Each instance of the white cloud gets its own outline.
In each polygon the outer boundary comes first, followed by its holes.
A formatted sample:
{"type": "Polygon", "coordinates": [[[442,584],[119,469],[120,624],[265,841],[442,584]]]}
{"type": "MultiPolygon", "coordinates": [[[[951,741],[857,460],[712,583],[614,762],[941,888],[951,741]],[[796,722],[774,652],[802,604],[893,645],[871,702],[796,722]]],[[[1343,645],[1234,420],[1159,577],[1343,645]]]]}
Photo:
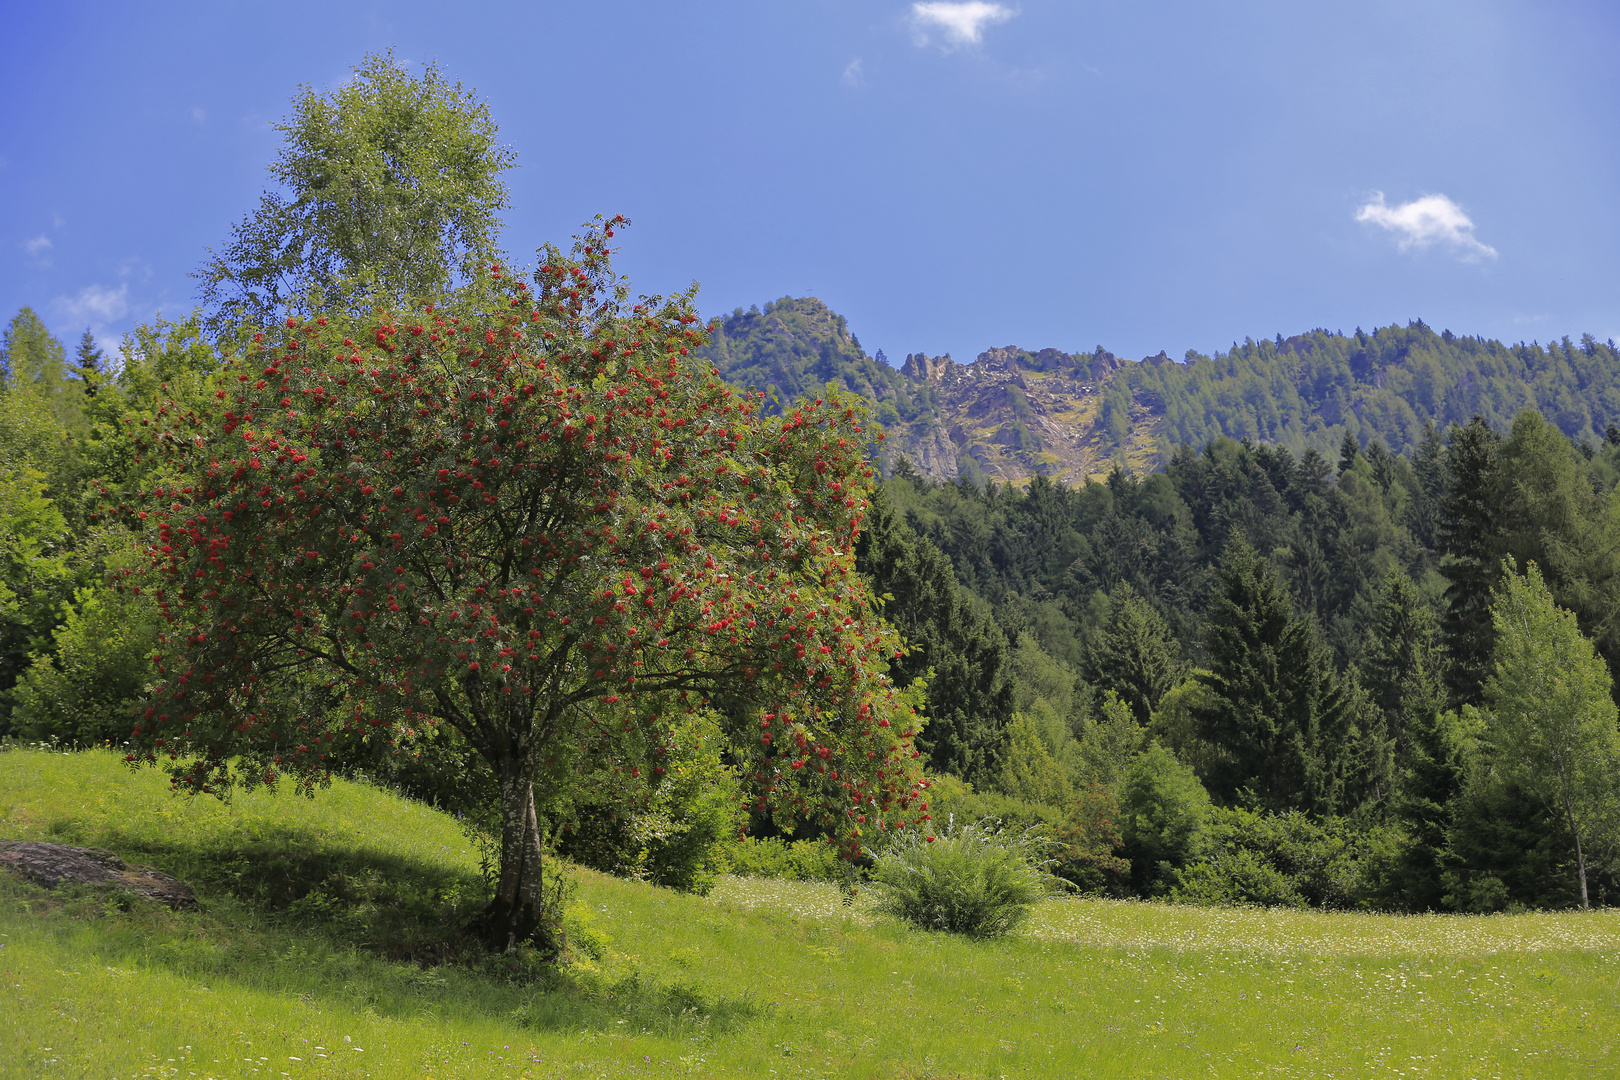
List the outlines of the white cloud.
{"type": "Polygon", "coordinates": [[[865,84],[862,59],[858,57],[853,59],[847,64],[842,73],[841,80],[846,86],[853,88],[862,88],[865,84]]]}
{"type": "Polygon", "coordinates": [[[192,106],[190,110],[191,119],[198,124],[202,124],[206,122],[207,114],[205,110],[199,106],[192,106]]]}
{"type": "Polygon", "coordinates": [[[912,23],[919,44],[928,44],[932,39],[931,34],[935,32],[941,35],[947,51],[959,46],[974,45],[982,41],[984,27],[1010,19],[1016,13],[1010,8],[983,0],[929,0],[912,4],[912,23]]]}
{"type": "Polygon", "coordinates": [[[1358,222],[1374,224],[1399,235],[1399,249],[1424,248],[1437,244],[1455,252],[1468,261],[1497,257],[1497,251],[1474,237],[1474,224],[1461,207],[1443,194],[1428,195],[1393,206],[1387,205],[1383,192],[1373,192],[1373,198],[1357,209],[1355,217],[1358,222]]]}
{"type": "Polygon", "coordinates": [[[74,322],[87,321],[99,324],[116,321],[124,317],[129,311],[127,282],[115,289],[95,284],[84,287],[74,298],[58,297],[53,306],[74,322]]]}
{"type": "Polygon", "coordinates": [[[52,241],[45,235],[41,235],[25,240],[21,245],[31,258],[37,258],[53,247],[52,241]]]}

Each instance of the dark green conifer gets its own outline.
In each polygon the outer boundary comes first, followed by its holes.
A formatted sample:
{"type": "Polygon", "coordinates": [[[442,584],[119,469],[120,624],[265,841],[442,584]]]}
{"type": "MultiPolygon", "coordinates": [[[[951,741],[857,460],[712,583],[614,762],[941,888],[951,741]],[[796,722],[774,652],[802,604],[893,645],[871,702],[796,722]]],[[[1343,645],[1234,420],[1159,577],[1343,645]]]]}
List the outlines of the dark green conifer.
{"type": "Polygon", "coordinates": [[[1341,442],[1338,470],[1340,475],[1352,469],[1361,452],[1359,443],[1354,434],[1347,430],[1341,442]]]}
{"type": "Polygon", "coordinates": [[[857,546],[857,569],[871,581],[874,595],[882,598],[884,616],[899,630],[909,650],[890,671],[897,685],[904,687],[932,671],[927,700],[928,725],[915,744],[928,757],[930,769],[981,783],[997,775],[1003,733],[1014,712],[1012,688],[1007,679],[1006,641],[988,618],[980,615],[958,584],[950,561],[931,542],[917,534],[897,515],[880,488],[857,546]]]}
{"type": "Polygon", "coordinates": [[[1491,594],[1499,580],[1506,539],[1503,528],[1498,453],[1502,437],[1477,415],[1466,427],[1453,426],[1448,435],[1445,456],[1445,486],[1436,533],[1444,557],[1439,571],[1447,581],[1441,627],[1450,662],[1445,681],[1453,703],[1477,703],[1489,668],[1494,639],[1490,614],[1491,594]]]}
{"type": "Polygon", "coordinates": [[[1163,696],[1179,681],[1182,671],[1179,646],[1160,614],[1127,584],[1122,586],[1113,603],[1108,623],[1092,660],[1092,681],[1101,690],[1114,690],[1129,707],[1139,723],[1146,725],[1163,696]]]}
{"type": "Polygon", "coordinates": [[[1438,632],[1433,613],[1422,601],[1409,577],[1393,569],[1386,579],[1378,601],[1363,672],[1369,696],[1382,715],[1394,747],[1393,814],[1406,827],[1410,841],[1398,857],[1394,885],[1403,905],[1415,911],[1442,908],[1448,831],[1451,824],[1451,802],[1460,788],[1460,765],[1453,747],[1444,737],[1442,716],[1445,700],[1438,632]]]}
{"type": "Polygon", "coordinates": [[[1308,620],[1295,618],[1291,602],[1271,566],[1238,536],[1232,537],[1217,572],[1217,590],[1209,614],[1205,643],[1210,667],[1205,678],[1213,700],[1195,711],[1204,734],[1224,755],[1210,776],[1211,795],[1227,805],[1250,799],[1267,808],[1338,811],[1379,765],[1378,740],[1361,728],[1356,688],[1337,677],[1308,620]]]}
{"type": "Polygon", "coordinates": [[[105,355],[98,346],[90,329],[86,327],[75,353],[76,373],[83,384],[85,393],[89,396],[95,396],[101,378],[105,373],[105,355]]]}

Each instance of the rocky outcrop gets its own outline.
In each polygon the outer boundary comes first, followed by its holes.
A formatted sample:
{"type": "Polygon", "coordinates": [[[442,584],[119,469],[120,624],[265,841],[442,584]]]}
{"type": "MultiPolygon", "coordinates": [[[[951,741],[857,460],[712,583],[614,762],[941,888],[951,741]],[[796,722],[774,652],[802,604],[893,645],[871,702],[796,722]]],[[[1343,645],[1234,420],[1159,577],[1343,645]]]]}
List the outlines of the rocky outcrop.
{"type": "Polygon", "coordinates": [[[198,907],[195,895],[190,888],[171,876],[147,868],[129,866],[118,856],[106,851],[33,841],[0,841],[0,866],[8,867],[34,883],[52,889],[72,884],[119,888],[165,904],[176,910],[198,907]]]}
{"type": "MultiPolygon", "coordinates": [[[[1105,417],[1102,398],[1121,372],[1137,366],[1099,347],[1092,352],[1071,353],[1055,348],[1029,350],[1013,344],[984,350],[970,363],[958,363],[949,355],[907,354],[897,370],[881,357],[868,357],[842,318],[815,297],[785,298],[747,312],[739,309],[712,328],[712,342],[700,351],[734,385],[768,392],[766,408],[776,410],[834,380],[873,401],[873,418],[884,426],[885,444],[877,459],[886,472],[907,460],[916,471],[933,479],[982,478],[1022,485],[1038,474],[1069,485],[1105,475],[1118,463],[1145,471],[1158,462],[1157,433],[1162,426],[1152,401],[1131,402],[1124,444],[1118,435],[1120,401],[1112,398],[1105,417]]],[[[1141,362],[1155,365],[1173,362],[1162,352],[1141,362]]]]}
{"type": "Polygon", "coordinates": [[[913,381],[920,382],[939,382],[947,380],[957,366],[949,354],[932,358],[923,353],[907,354],[901,368],[902,373],[913,381]]]}
{"type": "MultiPolygon", "coordinates": [[[[1099,347],[1092,353],[1071,354],[1051,347],[1032,352],[1015,345],[986,349],[970,364],[957,364],[948,356],[907,355],[899,371],[924,394],[931,413],[904,426],[888,425],[890,460],[907,459],[920,473],[938,479],[956,479],[964,469],[998,481],[1022,484],[1038,473],[1071,485],[1108,472],[1120,458],[1100,411],[1100,395],[1110,381],[1133,364],[1099,347]]],[[[1124,452],[1128,464],[1152,467],[1157,418],[1146,402],[1131,406],[1131,436],[1124,452]]],[[[1163,351],[1140,362],[1155,365],[1174,363],[1163,351]]]]}
{"type": "Polygon", "coordinates": [[[910,462],[917,472],[934,479],[953,480],[959,476],[958,457],[960,450],[946,430],[929,421],[888,431],[890,467],[902,457],[910,462]]]}

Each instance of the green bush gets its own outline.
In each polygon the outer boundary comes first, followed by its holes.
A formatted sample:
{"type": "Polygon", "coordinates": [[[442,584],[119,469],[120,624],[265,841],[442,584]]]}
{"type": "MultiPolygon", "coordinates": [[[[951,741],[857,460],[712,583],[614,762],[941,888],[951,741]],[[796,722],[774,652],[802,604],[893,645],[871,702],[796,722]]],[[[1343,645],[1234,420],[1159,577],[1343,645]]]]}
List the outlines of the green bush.
{"type": "Polygon", "coordinates": [[[1400,836],[1387,826],[1363,827],[1343,818],[1317,820],[1297,811],[1278,814],[1219,807],[1211,812],[1206,856],[1178,870],[1168,891],[1172,899],[1198,903],[1228,903],[1342,909],[1388,906],[1386,881],[1400,836]]]}
{"type": "Polygon", "coordinates": [[[720,860],[727,872],[742,876],[810,881],[844,882],[848,864],[838,856],[833,845],[817,840],[786,841],[779,837],[756,838],[752,836],[743,836],[730,841],[722,847],[720,860]]]}
{"type": "Polygon", "coordinates": [[[1050,860],[1045,856],[1052,842],[1035,829],[1000,829],[994,822],[952,826],[935,834],[907,829],[895,836],[886,850],[875,854],[874,881],[885,887],[880,906],[887,912],[923,928],[949,931],[979,937],[997,937],[1014,929],[1056,882],[1047,871],[1050,860]]]}
{"type": "Polygon", "coordinates": [[[24,738],[55,741],[81,747],[128,739],[134,724],[134,709],[144,693],[152,668],[148,656],[156,644],[157,619],[152,606],[140,597],[101,588],[79,589],[56,631],[50,655],[36,655],[13,691],[15,728],[24,738]]]}
{"type": "Polygon", "coordinates": [[[564,804],[548,811],[557,828],[554,836],[559,853],[579,863],[612,874],[649,881],[657,885],[705,894],[725,867],[724,845],[738,830],[737,783],[733,770],[722,762],[718,748],[722,744],[712,718],[698,716],[675,734],[671,751],[663,760],[666,773],[627,802],[622,784],[585,782],[564,804]]]}
{"type": "Polygon", "coordinates": [[[1124,855],[1132,862],[1132,884],[1142,894],[1155,895],[1164,892],[1172,882],[1176,871],[1204,852],[1207,840],[1207,823],[1211,810],[1209,796],[1195,774],[1155,741],[1128,766],[1121,794],[1121,833],[1124,855]]]}
{"type": "Polygon", "coordinates": [[[1054,836],[1063,824],[1065,817],[1064,812],[1056,807],[1026,801],[995,792],[977,792],[971,784],[951,776],[931,777],[928,792],[929,812],[935,823],[952,820],[966,822],[990,819],[999,822],[1003,827],[1017,829],[1038,828],[1047,836],[1054,836]]]}
{"type": "Polygon", "coordinates": [[[1171,899],[1181,902],[1212,905],[1236,904],[1269,907],[1305,907],[1305,901],[1295,886],[1295,881],[1255,851],[1244,847],[1222,851],[1182,869],[1177,875],[1169,893],[1171,899]]]}

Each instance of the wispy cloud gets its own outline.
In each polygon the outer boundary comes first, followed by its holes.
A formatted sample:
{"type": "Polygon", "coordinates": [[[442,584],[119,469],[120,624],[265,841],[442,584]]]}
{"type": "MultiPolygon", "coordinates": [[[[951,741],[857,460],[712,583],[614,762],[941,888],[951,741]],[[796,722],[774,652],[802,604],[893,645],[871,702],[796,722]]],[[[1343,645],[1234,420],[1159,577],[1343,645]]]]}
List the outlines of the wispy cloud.
{"type": "Polygon", "coordinates": [[[847,64],[842,73],[841,80],[845,86],[857,89],[864,87],[865,83],[862,60],[857,56],[847,64]]]}
{"type": "Polygon", "coordinates": [[[74,297],[58,297],[52,305],[66,317],[76,322],[85,321],[100,324],[117,321],[127,315],[130,309],[128,295],[129,288],[127,282],[114,289],[97,284],[86,286],[74,297]]]}
{"type": "Polygon", "coordinates": [[[207,117],[206,111],[201,106],[192,106],[190,109],[190,116],[193,121],[199,125],[206,123],[207,117]]]}
{"type": "Polygon", "coordinates": [[[1009,20],[1016,11],[1001,4],[976,0],[930,0],[912,4],[912,25],[919,45],[931,44],[938,38],[945,51],[980,43],[986,26],[1009,20]]]}
{"type": "Polygon", "coordinates": [[[23,241],[20,245],[30,258],[38,262],[50,262],[46,254],[54,245],[47,235],[42,234],[23,241]]]}
{"type": "Polygon", "coordinates": [[[1393,206],[1387,204],[1383,192],[1373,192],[1373,198],[1356,210],[1355,218],[1358,222],[1371,223],[1398,235],[1400,250],[1421,249],[1436,245],[1449,249],[1467,262],[1497,257],[1497,251],[1474,236],[1474,224],[1461,207],[1443,194],[1431,194],[1393,206]]]}

